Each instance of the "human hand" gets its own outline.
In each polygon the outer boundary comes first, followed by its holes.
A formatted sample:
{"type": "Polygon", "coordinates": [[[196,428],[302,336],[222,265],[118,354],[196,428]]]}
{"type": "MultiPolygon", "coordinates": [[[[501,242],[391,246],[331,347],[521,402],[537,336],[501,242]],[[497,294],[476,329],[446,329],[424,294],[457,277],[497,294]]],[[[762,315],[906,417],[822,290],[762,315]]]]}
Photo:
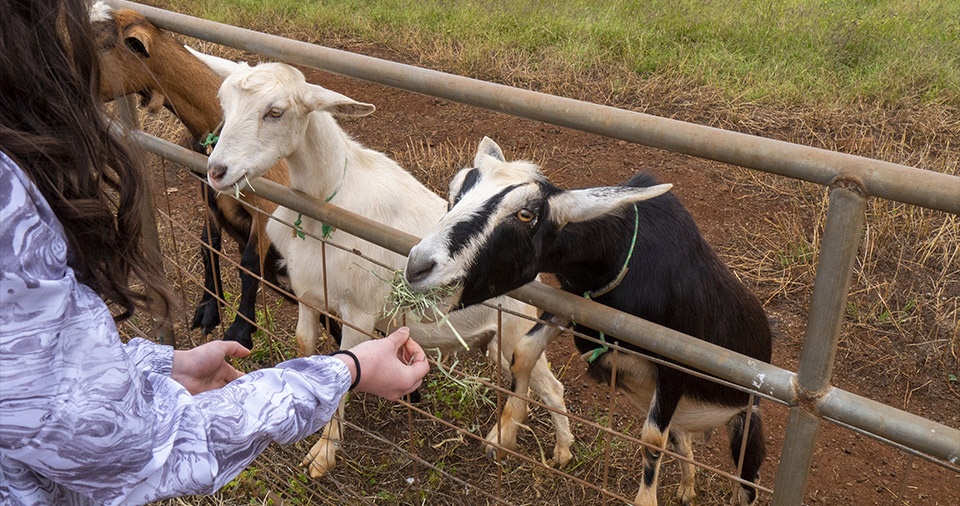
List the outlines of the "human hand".
{"type": "MultiPolygon", "coordinates": [[[[422,348],[413,340],[409,338],[409,328],[403,327],[384,338],[366,341],[350,349],[357,357],[361,369],[360,381],[355,390],[374,394],[389,400],[397,400],[417,389],[420,385],[424,376],[429,372],[429,364],[422,348]]],[[[352,359],[343,355],[339,355],[335,357],[345,362],[355,378],[356,373],[352,359]]]]}
{"type": "Polygon", "coordinates": [[[209,342],[190,350],[175,350],[174,353],[171,377],[185,387],[191,394],[195,394],[222,387],[228,383],[244,375],[226,362],[225,357],[237,357],[242,358],[247,356],[252,352],[235,341],[218,341],[209,342]]]}

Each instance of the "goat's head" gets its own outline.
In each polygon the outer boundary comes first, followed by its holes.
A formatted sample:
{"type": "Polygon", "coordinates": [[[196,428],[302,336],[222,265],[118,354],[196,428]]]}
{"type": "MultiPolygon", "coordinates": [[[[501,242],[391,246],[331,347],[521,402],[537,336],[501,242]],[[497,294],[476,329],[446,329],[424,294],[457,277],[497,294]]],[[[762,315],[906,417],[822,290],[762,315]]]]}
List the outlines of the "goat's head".
{"type": "Polygon", "coordinates": [[[448,214],[410,251],[405,277],[414,290],[424,290],[438,286],[459,285],[459,296],[454,295],[454,307],[471,305],[505,293],[533,280],[539,272],[540,257],[545,247],[567,223],[586,221],[619,211],[627,204],[655,197],[669,190],[671,185],[663,184],[645,188],[625,187],[602,187],[564,191],[551,184],[533,163],[522,161],[506,162],[500,147],[486,136],[480,144],[472,167],[461,170],[450,182],[448,214]]]}
{"type": "Polygon", "coordinates": [[[108,101],[133,93],[137,93],[150,98],[149,107],[154,112],[164,105],[163,95],[156,91],[161,88],[149,65],[150,54],[157,39],[166,35],[139,13],[129,9],[112,10],[106,3],[98,1],[91,6],[91,21],[98,49],[101,78],[100,87],[101,100],[108,101]]]}
{"type": "Polygon", "coordinates": [[[303,74],[293,67],[282,63],[264,63],[253,67],[208,55],[194,53],[224,78],[219,94],[224,120],[217,145],[208,159],[208,180],[215,189],[222,190],[262,175],[278,160],[290,156],[303,144],[311,113],[326,113],[351,116],[362,116],[374,112],[374,105],[357,102],[343,95],[307,82],[303,74]]]}

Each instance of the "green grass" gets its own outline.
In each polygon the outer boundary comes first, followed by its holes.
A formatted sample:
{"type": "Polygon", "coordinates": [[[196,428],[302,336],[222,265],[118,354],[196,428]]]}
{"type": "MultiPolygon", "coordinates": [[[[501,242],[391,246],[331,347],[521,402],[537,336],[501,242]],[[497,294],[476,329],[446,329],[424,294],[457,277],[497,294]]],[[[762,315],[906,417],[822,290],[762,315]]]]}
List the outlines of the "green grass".
{"type": "Polygon", "coordinates": [[[451,2],[440,0],[345,0],[333,2],[303,2],[299,0],[201,0],[189,3],[173,0],[164,3],[174,9],[211,19],[244,25],[255,20],[273,19],[288,29],[324,36],[339,34],[389,45],[427,47],[455,53],[462,73],[491,66],[490,59],[528,64],[528,71],[545,74],[560,70],[588,75],[612,75],[629,87],[630,78],[655,78],[714,88],[730,99],[807,106],[834,104],[871,103],[889,106],[906,102],[960,105],[960,2],[950,0],[832,0],[813,2],[802,0],[662,0],[634,1],[542,0],[538,1],[470,0],[451,2]]]}

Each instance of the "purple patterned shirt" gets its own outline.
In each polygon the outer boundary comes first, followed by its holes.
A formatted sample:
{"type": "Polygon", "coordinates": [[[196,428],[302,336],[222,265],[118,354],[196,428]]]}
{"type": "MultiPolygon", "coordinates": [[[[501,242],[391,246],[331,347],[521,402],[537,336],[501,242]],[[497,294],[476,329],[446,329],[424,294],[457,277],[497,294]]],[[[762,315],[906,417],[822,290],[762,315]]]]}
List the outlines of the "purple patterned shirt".
{"type": "Polygon", "coordinates": [[[61,225],[33,182],[7,156],[0,151],[0,504],[33,505],[140,504],[171,496],[212,493],[238,475],[271,441],[290,443],[316,432],[330,419],[352,380],[348,369],[341,361],[321,355],[287,361],[273,368],[254,371],[222,388],[193,396],[170,377],[173,349],[137,338],[123,345],[105,302],[87,286],[78,282],[72,269],[67,266],[68,247],[61,225]]]}

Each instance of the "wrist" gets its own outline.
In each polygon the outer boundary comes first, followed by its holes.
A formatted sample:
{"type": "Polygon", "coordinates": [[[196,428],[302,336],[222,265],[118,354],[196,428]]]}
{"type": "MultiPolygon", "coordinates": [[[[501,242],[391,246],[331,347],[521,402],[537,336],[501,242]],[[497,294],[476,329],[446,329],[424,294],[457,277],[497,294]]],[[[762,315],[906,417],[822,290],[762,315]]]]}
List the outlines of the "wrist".
{"type": "Polygon", "coordinates": [[[359,359],[357,357],[354,353],[348,350],[339,350],[328,355],[339,360],[345,364],[350,372],[352,380],[349,390],[354,390],[359,384],[361,376],[361,371],[359,359]]]}

